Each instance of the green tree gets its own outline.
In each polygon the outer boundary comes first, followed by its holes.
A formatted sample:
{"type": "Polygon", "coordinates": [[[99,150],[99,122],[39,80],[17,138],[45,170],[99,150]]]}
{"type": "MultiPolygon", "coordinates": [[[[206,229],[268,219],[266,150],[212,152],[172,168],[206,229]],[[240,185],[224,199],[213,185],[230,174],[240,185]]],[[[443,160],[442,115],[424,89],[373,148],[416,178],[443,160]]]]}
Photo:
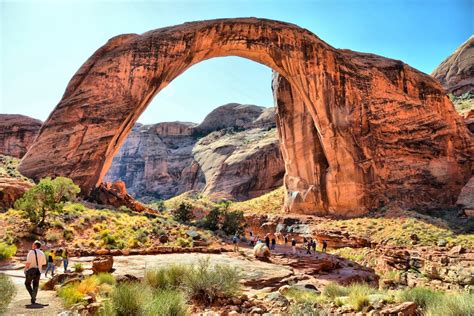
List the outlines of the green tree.
{"type": "Polygon", "coordinates": [[[218,229],[219,227],[219,223],[222,213],[221,209],[218,207],[214,207],[205,217],[203,223],[204,228],[214,231],[218,229]]]}
{"type": "Polygon", "coordinates": [[[184,223],[190,222],[189,221],[194,218],[194,215],[192,211],[192,205],[186,202],[183,202],[179,204],[178,208],[173,211],[173,216],[175,220],[184,223]]]}
{"type": "Polygon", "coordinates": [[[48,214],[62,211],[65,202],[74,200],[80,191],[79,187],[73,183],[71,179],[64,177],[56,177],[54,180],[48,177],[40,180],[40,182],[25,193],[22,198],[18,199],[15,203],[15,208],[24,211],[26,215],[35,226],[44,226],[48,214]]]}
{"type": "Polygon", "coordinates": [[[243,211],[239,211],[238,210],[234,211],[224,211],[223,216],[222,230],[228,235],[232,235],[236,233],[241,233],[245,227],[246,226],[243,211]]]}

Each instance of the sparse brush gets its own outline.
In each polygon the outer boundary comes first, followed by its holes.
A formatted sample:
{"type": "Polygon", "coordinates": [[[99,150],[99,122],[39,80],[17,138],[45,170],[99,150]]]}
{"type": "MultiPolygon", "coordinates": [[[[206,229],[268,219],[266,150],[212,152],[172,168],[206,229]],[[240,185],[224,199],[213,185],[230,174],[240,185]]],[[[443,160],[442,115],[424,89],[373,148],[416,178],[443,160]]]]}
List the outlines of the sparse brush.
{"type": "Polygon", "coordinates": [[[426,316],[457,316],[474,315],[474,294],[464,293],[451,293],[445,295],[440,299],[434,302],[429,303],[426,308],[426,316]]]}
{"type": "Polygon", "coordinates": [[[0,273],[0,314],[2,314],[6,311],[7,307],[12,300],[16,294],[16,290],[15,286],[8,276],[3,273],[0,273]]]}
{"type": "Polygon", "coordinates": [[[58,290],[58,296],[63,300],[64,304],[68,307],[83,301],[84,299],[84,294],[78,290],[78,284],[71,284],[63,287],[58,290]]]}
{"type": "Polygon", "coordinates": [[[349,294],[349,290],[346,288],[334,282],[330,282],[332,283],[327,284],[321,293],[331,299],[335,299],[337,297],[346,296],[349,294]]]}
{"type": "Polygon", "coordinates": [[[211,268],[209,258],[207,258],[199,261],[197,265],[192,267],[192,269],[185,279],[184,285],[187,293],[194,301],[205,303],[212,303],[219,294],[226,297],[231,297],[239,293],[241,287],[240,284],[240,275],[236,269],[226,265],[217,265],[211,268]]]}
{"type": "Polygon", "coordinates": [[[17,249],[18,248],[14,245],[9,245],[3,242],[0,242],[0,260],[2,259],[6,259],[10,258],[16,253],[17,249]]]}
{"type": "Polygon", "coordinates": [[[166,290],[161,290],[155,293],[151,302],[150,302],[145,306],[143,311],[143,315],[150,316],[160,315],[173,316],[184,316],[188,314],[188,307],[186,303],[186,299],[181,291],[173,290],[168,289],[166,290]]]}
{"type": "Polygon", "coordinates": [[[152,300],[152,292],[150,288],[144,284],[140,283],[123,283],[117,285],[110,295],[111,301],[112,309],[115,315],[122,316],[136,316],[143,315],[143,310],[147,303],[152,300]]]}
{"type": "Polygon", "coordinates": [[[99,281],[97,277],[98,276],[93,275],[93,276],[88,277],[81,281],[77,286],[77,290],[82,293],[92,295],[90,294],[95,294],[99,292],[99,281]]]}
{"type": "Polygon", "coordinates": [[[76,272],[80,273],[84,271],[84,267],[82,263],[75,263],[73,266],[75,272],[76,272]]]}
{"type": "Polygon", "coordinates": [[[105,284],[114,285],[115,283],[116,282],[114,277],[109,273],[100,273],[96,275],[96,279],[97,278],[99,284],[105,284]]]}
{"type": "Polygon", "coordinates": [[[427,309],[428,306],[433,306],[441,300],[443,296],[442,292],[438,292],[429,288],[421,287],[414,288],[406,289],[398,293],[397,300],[401,302],[411,301],[416,303],[420,307],[423,309],[427,309]]]}

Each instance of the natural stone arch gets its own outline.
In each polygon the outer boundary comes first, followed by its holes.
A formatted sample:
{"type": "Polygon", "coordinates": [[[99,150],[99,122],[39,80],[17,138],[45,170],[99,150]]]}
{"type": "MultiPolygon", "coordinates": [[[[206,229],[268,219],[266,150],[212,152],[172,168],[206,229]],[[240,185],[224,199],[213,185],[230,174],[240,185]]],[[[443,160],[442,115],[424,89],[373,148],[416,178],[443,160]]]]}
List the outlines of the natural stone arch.
{"type": "Polygon", "coordinates": [[[307,30],[282,22],[251,18],[194,22],[155,30],[140,35],[132,34],[117,36],[94,53],[72,78],[60,102],[42,127],[37,139],[21,162],[20,171],[36,180],[44,176],[66,175],[78,183],[86,195],[100,183],[116,153],[134,124],[154,96],[170,82],[194,64],[213,57],[240,56],[266,65],[284,77],[273,82],[278,103],[280,136],[286,165],[287,210],[308,213],[330,212],[345,215],[356,215],[389,202],[393,197],[403,193],[403,199],[410,207],[430,202],[432,193],[440,194],[435,205],[449,204],[467,180],[471,165],[470,139],[452,105],[436,81],[400,62],[372,55],[334,49],[307,30]],[[301,154],[311,155],[309,164],[301,154]],[[420,197],[420,187],[428,195],[420,197]],[[307,142],[313,144],[309,149],[304,146],[307,142]]]}

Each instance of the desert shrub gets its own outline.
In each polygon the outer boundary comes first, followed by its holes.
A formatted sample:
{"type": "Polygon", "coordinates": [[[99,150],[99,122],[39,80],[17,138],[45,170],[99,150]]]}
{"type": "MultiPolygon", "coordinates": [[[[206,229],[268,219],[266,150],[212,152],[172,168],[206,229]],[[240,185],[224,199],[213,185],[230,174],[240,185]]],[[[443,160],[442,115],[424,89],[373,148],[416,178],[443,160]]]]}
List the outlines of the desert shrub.
{"type": "Polygon", "coordinates": [[[426,311],[426,316],[455,316],[474,315],[474,294],[464,293],[458,293],[454,294],[447,294],[441,299],[427,306],[426,311]]]}
{"type": "Polygon", "coordinates": [[[219,223],[222,212],[219,207],[213,207],[209,212],[204,218],[203,221],[203,228],[213,231],[218,230],[219,228],[219,223]]]}
{"type": "Polygon", "coordinates": [[[402,302],[408,301],[412,301],[414,302],[423,309],[425,309],[429,306],[434,306],[437,302],[442,300],[443,293],[435,291],[429,288],[421,287],[412,288],[406,289],[398,293],[398,300],[402,302]]]}
{"type": "Polygon", "coordinates": [[[115,283],[115,278],[109,273],[100,273],[96,275],[96,279],[97,278],[99,284],[107,284],[114,285],[115,283]]]}
{"type": "Polygon", "coordinates": [[[73,266],[74,271],[79,273],[84,271],[84,267],[82,263],[75,263],[73,266]]]}
{"type": "Polygon", "coordinates": [[[83,280],[77,285],[77,289],[80,293],[85,294],[94,294],[98,293],[99,289],[99,282],[98,278],[94,275],[89,277],[88,277],[83,280]]]}
{"type": "Polygon", "coordinates": [[[170,289],[177,289],[184,283],[185,275],[189,273],[190,269],[188,267],[181,265],[172,265],[172,266],[160,268],[153,268],[145,270],[144,282],[152,288],[157,290],[170,289]]]}
{"type": "Polygon", "coordinates": [[[0,260],[3,259],[7,259],[12,257],[16,253],[17,249],[16,245],[10,245],[6,243],[2,242],[0,242],[0,260]]]}
{"type": "Polygon", "coordinates": [[[190,222],[189,221],[194,218],[194,215],[192,211],[192,205],[189,203],[185,202],[181,202],[177,208],[173,211],[173,217],[176,221],[184,223],[190,222]]]}
{"type": "Polygon", "coordinates": [[[168,289],[166,290],[161,290],[155,293],[151,302],[148,303],[144,308],[143,315],[152,316],[158,315],[177,316],[184,316],[188,314],[188,307],[186,303],[186,299],[181,291],[173,290],[168,289]]]}
{"type": "Polygon", "coordinates": [[[0,314],[3,314],[6,310],[9,304],[12,300],[16,294],[16,289],[13,283],[9,278],[8,276],[2,273],[0,273],[0,314]]]}
{"type": "Polygon", "coordinates": [[[294,304],[291,304],[289,308],[289,315],[300,316],[313,316],[326,315],[326,313],[322,313],[317,309],[313,306],[315,305],[309,301],[305,301],[303,302],[298,303],[294,304]]]}
{"type": "Polygon", "coordinates": [[[150,302],[152,298],[152,293],[149,287],[143,284],[134,282],[136,283],[126,283],[118,284],[114,289],[110,295],[111,301],[112,309],[115,315],[122,316],[127,316],[142,315],[147,302],[150,302]]]}
{"type": "Polygon", "coordinates": [[[184,248],[187,247],[191,247],[193,246],[193,242],[192,238],[186,238],[178,237],[176,241],[177,245],[184,248]]]}
{"type": "Polygon", "coordinates": [[[84,300],[84,295],[78,289],[78,284],[71,284],[63,287],[58,290],[58,296],[63,300],[64,304],[68,307],[81,302],[84,300]]]}
{"type": "Polygon", "coordinates": [[[80,191],[79,187],[73,183],[71,179],[63,177],[56,177],[54,180],[48,177],[42,179],[38,184],[26,191],[22,198],[18,199],[15,203],[15,208],[24,211],[27,218],[36,226],[43,226],[47,217],[50,213],[62,211],[65,202],[73,200],[80,191]]]}
{"type": "Polygon", "coordinates": [[[223,213],[223,217],[222,230],[228,235],[233,235],[236,233],[238,233],[242,232],[245,227],[245,223],[244,214],[242,211],[235,210],[237,211],[226,211],[223,213]]]}
{"type": "Polygon", "coordinates": [[[322,301],[321,297],[317,292],[294,287],[292,287],[285,293],[285,297],[286,297],[293,300],[298,303],[311,302],[313,303],[322,301]]]}
{"type": "Polygon", "coordinates": [[[215,265],[212,269],[209,258],[205,259],[199,260],[198,264],[192,267],[190,273],[187,274],[184,284],[187,294],[196,301],[200,301],[204,303],[212,303],[217,296],[231,297],[237,294],[240,290],[240,275],[236,269],[226,265],[215,265]]]}
{"type": "Polygon", "coordinates": [[[334,282],[330,282],[332,283],[327,284],[325,288],[323,289],[322,294],[328,297],[329,298],[333,299],[337,297],[343,296],[347,296],[349,294],[349,290],[346,288],[334,282]]]}
{"type": "Polygon", "coordinates": [[[160,212],[162,212],[166,210],[165,204],[163,200],[158,200],[148,205],[150,207],[160,212]]]}
{"type": "Polygon", "coordinates": [[[357,311],[361,311],[362,309],[370,304],[369,296],[373,291],[370,287],[364,284],[355,284],[348,287],[349,293],[347,302],[353,309],[357,311]]]}
{"type": "Polygon", "coordinates": [[[69,229],[64,229],[63,232],[63,238],[67,241],[72,241],[74,238],[74,234],[73,230],[69,229]]]}

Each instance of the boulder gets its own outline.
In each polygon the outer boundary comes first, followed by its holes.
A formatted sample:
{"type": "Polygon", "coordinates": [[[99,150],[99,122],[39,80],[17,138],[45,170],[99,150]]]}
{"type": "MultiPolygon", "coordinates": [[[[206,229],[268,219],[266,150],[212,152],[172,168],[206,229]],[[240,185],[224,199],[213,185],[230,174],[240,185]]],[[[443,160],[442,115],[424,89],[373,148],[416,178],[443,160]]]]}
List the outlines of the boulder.
{"type": "Polygon", "coordinates": [[[113,261],[114,261],[112,256],[101,256],[93,259],[92,264],[92,271],[97,274],[98,273],[107,272],[111,272],[113,267],[113,261]]]}
{"type": "Polygon", "coordinates": [[[253,248],[255,258],[266,258],[270,257],[271,253],[269,248],[263,243],[258,243],[254,246],[254,250],[253,248]]]}
{"type": "Polygon", "coordinates": [[[31,182],[25,179],[0,175],[0,209],[7,209],[13,207],[14,203],[18,198],[22,197],[25,192],[29,189],[35,185],[31,182]]]}
{"type": "Polygon", "coordinates": [[[47,281],[42,287],[43,290],[53,290],[55,286],[64,284],[65,283],[69,280],[74,280],[78,281],[82,279],[83,278],[82,274],[78,273],[65,273],[61,274],[57,274],[47,281]]]}
{"type": "Polygon", "coordinates": [[[405,302],[401,304],[394,307],[390,307],[383,309],[380,313],[381,315],[385,315],[389,316],[393,315],[402,316],[411,316],[418,315],[417,310],[417,304],[414,302],[405,302]]]}

